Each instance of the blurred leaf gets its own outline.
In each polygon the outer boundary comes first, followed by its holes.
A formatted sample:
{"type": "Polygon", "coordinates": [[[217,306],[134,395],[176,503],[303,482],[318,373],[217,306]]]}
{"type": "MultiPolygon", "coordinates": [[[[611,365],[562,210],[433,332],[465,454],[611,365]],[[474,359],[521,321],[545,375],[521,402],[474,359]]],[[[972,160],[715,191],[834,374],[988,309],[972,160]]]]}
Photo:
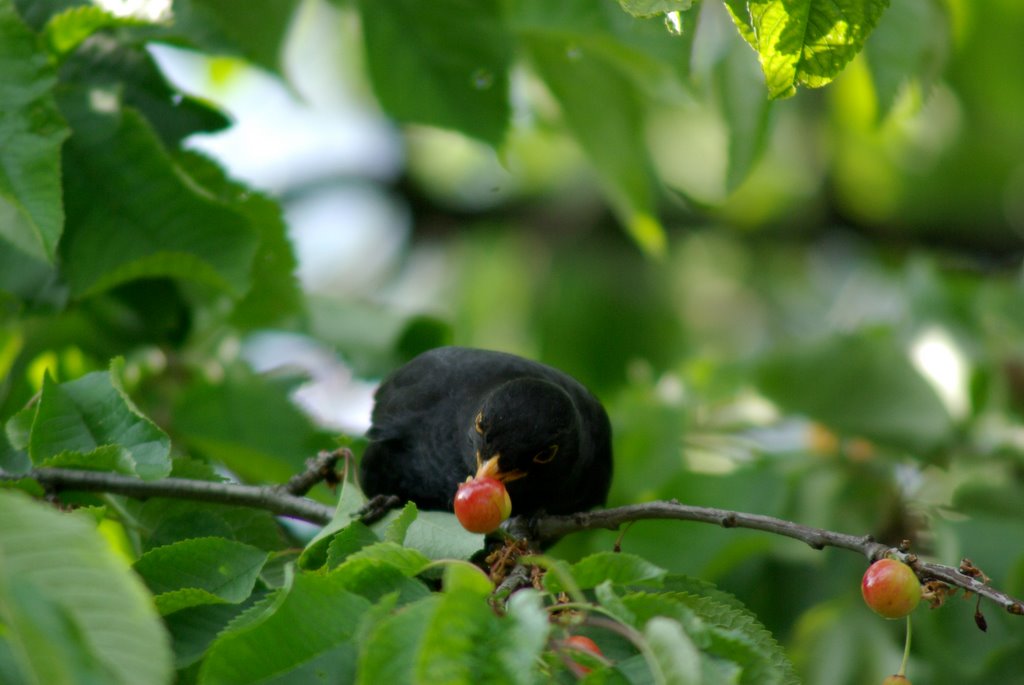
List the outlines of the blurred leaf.
{"type": "Polygon", "coordinates": [[[693,0],[618,0],[623,10],[636,17],[649,17],[673,11],[685,11],[690,9],[693,0]]]}
{"type": "MultiPolygon", "coordinates": [[[[637,19],[623,12],[622,7],[609,0],[565,0],[555,3],[538,0],[519,0],[510,11],[510,18],[517,34],[549,41],[564,41],[571,56],[583,57],[575,48],[586,49],[588,54],[598,55],[639,90],[658,100],[675,100],[689,92],[689,74],[698,11],[687,11],[680,16],[679,32],[670,31],[663,19],[637,19]]],[[[640,0],[640,4],[659,0],[640,0]]],[[[673,4],[691,4],[687,0],[673,4]]]]}
{"type": "Polygon", "coordinates": [[[663,617],[653,617],[644,628],[644,634],[651,648],[656,664],[665,683],[672,685],[699,685],[701,681],[701,672],[700,655],[692,641],[687,637],[678,623],[663,617]]]}
{"type": "Polygon", "coordinates": [[[299,573],[271,614],[264,613],[253,621],[240,626],[234,624],[213,643],[200,669],[199,682],[203,685],[230,683],[264,682],[272,678],[294,682],[349,682],[354,678],[356,649],[353,639],[362,616],[371,606],[367,600],[344,589],[342,576],[299,573]]]}
{"type": "Polygon", "coordinates": [[[135,563],[134,569],[143,579],[154,596],[158,610],[164,615],[197,605],[224,603],[238,604],[248,598],[262,569],[268,558],[268,553],[252,546],[219,537],[200,537],[149,550],[135,563]]]}
{"type": "Polygon", "coordinates": [[[83,683],[101,683],[118,682],[115,676],[86,645],[85,637],[67,610],[51,600],[33,584],[21,578],[7,578],[0,574],[0,611],[4,616],[6,640],[0,643],[0,678],[4,683],[42,683],[57,685],[83,683]]]}
{"type": "MultiPolygon", "coordinates": [[[[171,86],[141,41],[117,40],[113,37],[100,34],[91,37],[64,59],[59,72],[62,84],[70,91],[84,90],[88,92],[90,114],[111,114],[117,109],[133,109],[138,111],[168,149],[178,148],[186,136],[200,132],[213,132],[226,128],[230,122],[225,115],[207,102],[190,97],[171,86]],[[97,101],[90,98],[101,93],[109,94],[109,98],[97,101]]],[[[88,132],[97,125],[83,122],[71,122],[76,135],[82,130],[88,132]]],[[[67,101],[62,99],[59,103],[63,109],[67,101]]],[[[80,93],[70,97],[83,99],[80,93]]],[[[77,114],[83,114],[80,105],[77,114]]]]}
{"type": "Polygon", "coordinates": [[[745,50],[729,49],[717,67],[714,74],[724,120],[729,130],[728,165],[726,184],[727,191],[735,190],[747,177],[763,151],[768,137],[772,100],[765,98],[762,91],[763,77],[745,50]]]}
{"type": "Polygon", "coordinates": [[[726,0],[727,7],[741,34],[759,55],[771,98],[785,98],[795,94],[797,85],[819,87],[828,84],[862,48],[890,0],[726,0]]]}
{"type": "MultiPolygon", "coordinates": [[[[93,293],[132,279],[166,276],[197,281],[239,296],[249,287],[249,271],[256,245],[253,229],[238,215],[194,190],[168,160],[139,115],[126,110],[118,127],[95,137],[77,134],[67,149],[67,165],[79,172],[67,179],[69,214],[75,218],[69,225],[62,251],[70,284],[77,295],[93,293]],[[110,205],[95,201],[96,196],[109,198],[110,205]],[[118,251],[106,249],[117,244],[118,251]]],[[[97,118],[92,123],[97,133],[103,125],[97,118]]],[[[71,116],[77,125],[85,124],[71,116]]]]}
{"type": "Polygon", "coordinates": [[[949,49],[950,29],[943,4],[934,0],[903,0],[893,4],[867,42],[865,48],[865,56],[870,67],[876,94],[879,120],[884,118],[891,110],[902,87],[911,83],[918,83],[922,92],[929,92],[932,84],[939,75],[949,49]]]}
{"type": "Polygon", "coordinates": [[[502,21],[500,2],[496,0],[436,0],[428,4],[412,0],[394,0],[387,2],[360,0],[359,5],[367,54],[367,67],[374,90],[383,108],[397,120],[454,129],[495,146],[502,142],[510,115],[508,70],[511,63],[511,43],[502,21]]]}
{"type": "Polygon", "coordinates": [[[818,420],[841,434],[892,443],[920,451],[932,450],[950,437],[952,426],[951,418],[933,389],[912,366],[905,353],[890,334],[882,332],[832,338],[810,347],[787,350],[768,360],[758,372],[758,383],[763,392],[787,411],[799,413],[818,420]]]}
{"type": "Polygon", "coordinates": [[[280,73],[283,46],[293,15],[298,4],[297,0],[251,0],[245,3],[240,3],[229,0],[173,0],[174,28],[170,35],[183,35],[196,42],[207,52],[215,54],[239,54],[255,64],[274,73],[280,73]]]}
{"type": "Polygon", "coordinates": [[[427,626],[442,600],[441,596],[435,594],[408,606],[377,624],[362,645],[356,682],[360,685],[375,685],[379,683],[415,683],[415,672],[418,644],[427,626]]]}
{"type": "Polygon", "coordinates": [[[510,623],[504,627],[506,635],[498,646],[497,658],[502,662],[505,672],[510,674],[517,685],[527,685],[538,681],[537,666],[538,657],[546,645],[551,626],[548,614],[545,610],[540,593],[532,589],[528,588],[514,592],[508,600],[506,608],[506,621],[510,623]]]}
{"type": "Polygon", "coordinates": [[[196,381],[183,392],[176,405],[175,429],[182,443],[224,464],[245,480],[256,482],[284,482],[292,475],[303,470],[304,460],[329,444],[327,436],[316,429],[308,418],[287,397],[298,381],[293,378],[279,378],[257,375],[239,362],[227,369],[225,378],[219,383],[196,381]]]}
{"type": "Polygon", "coordinates": [[[60,180],[61,168],[60,149],[69,132],[50,93],[57,82],[52,67],[36,36],[22,23],[9,0],[0,1],[0,72],[4,75],[0,87],[0,165],[5,171],[0,177],[0,287],[28,299],[49,277],[48,265],[53,264],[64,221],[60,180]]]}
{"type": "Polygon", "coordinates": [[[166,434],[140,413],[115,380],[114,372],[121,366],[115,362],[111,372],[93,372],[76,380],[57,384],[46,376],[41,397],[35,412],[28,449],[33,463],[43,465],[65,452],[89,453],[98,448],[107,448],[97,453],[99,468],[108,469],[120,463],[144,479],[158,479],[171,473],[170,441],[166,434]]]}
{"type": "Polygon", "coordinates": [[[193,122],[185,108],[174,108],[170,92],[147,56],[113,46],[102,40],[91,40],[62,68],[62,79],[74,81],[61,92],[60,104],[75,133],[65,148],[65,193],[69,219],[61,249],[71,290],[81,296],[141,277],[169,276],[203,283],[239,296],[248,288],[250,271],[258,237],[244,217],[202,191],[169,156],[155,133],[161,130],[171,144],[202,122],[193,122]],[[148,118],[142,116],[125,102],[139,106],[148,118]],[[157,131],[150,124],[157,121],[157,131]]]}
{"type": "Polygon", "coordinates": [[[251,227],[259,233],[260,241],[252,263],[252,286],[245,295],[235,306],[231,319],[234,324],[244,330],[274,327],[289,327],[304,316],[305,302],[296,276],[297,260],[278,204],[270,198],[231,181],[218,165],[194,152],[184,152],[177,158],[190,177],[197,180],[202,186],[247,219],[251,227]]]}
{"type": "Polygon", "coordinates": [[[81,517],[64,515],[17,492],[0,489],[0,560],[0,612],[7,617],[31,608],[32,615],[27,623],[6,623],[5,639],[18,645],[20,667],[28,682],[121,683],[168,683],[171,679],[171,657],[165,634],[153,608],[152,601],[141,582],[110,549],[94,527],[81,517]],[[47,680],[47,675],[59,677],[61,665],[83,669],[62,680],[47,680]],[[65,664],[48,664],[56,651],[73,660],[65,664]],[[54,635],[39,634],[43,626],[57,631],[54,635]],[[18,589],[18,600],[5,594],[18,589]],[[103,680],[89,680],[101,673],[103,680]]]}
{"type": "Polygon", "coordinates": [[[519,677],[512,674],[521,669],[521,664],[515,664],[515,671],[508,672],[505,662],[494,659],[494,653],[507,639],[506,631],[514,624],[498,618],[486,600],[494,587],[480,570],[467,564],[451,564],[445,568],[444,589],[441,598],[427,623],[418,647],[414,678],[421,682],[473,683],[515,683],[519,677]]]}
{"type": "Polygon", "coordinates": [[[733,633],[715,632],[711,638],[713,645],[708,651],[731,658],[743,667],[743,676],[739,682],[754,685],[777,683],[781,685],[796,685],[800,680],[784,649],[776,640],[775,636],[764,626],[758,617],[733,596],[704,581],[682,576],[672,576],[666,579],[665,586],[673,590],[672,598],[685,606],[707,623],[733,633]]]}
{"type": "Polygon", "coordinates": [[[622,224],[641,248],[650,255],[659,256],[665,252],[666,240],[663,229],[655,218],[655,197],[650,162],[643,133],[643,114],[638,94],[633,86],[597,52],[560,38],[528,32],[522,37],[532,64],[559,103],[565,123],[597,169],[605,184],[606,193],[622,224]]]}
{"type": "Polygon", "coordinates": [[[86,39],[98,30],[120,26],[128,26],[139,25],[145,23],[131,17],[118,17],[99,7],[90,6],[86,7],[73,7],[50,17],[44,29],[43,33],[50,50],[56,57],[61,58],[74,50],[86,39]]]}

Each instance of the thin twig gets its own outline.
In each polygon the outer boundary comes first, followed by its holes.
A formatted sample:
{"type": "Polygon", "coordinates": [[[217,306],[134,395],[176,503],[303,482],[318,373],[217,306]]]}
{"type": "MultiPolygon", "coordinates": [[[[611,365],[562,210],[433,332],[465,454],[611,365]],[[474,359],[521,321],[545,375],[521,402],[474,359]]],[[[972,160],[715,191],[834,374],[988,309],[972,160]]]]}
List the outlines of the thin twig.
{"type": "Polygon", "coordinates": [[[306,470],[292,477],[284,484],[276,487],[284,493],[299,497],[306,495],[315,485],[322,481],[333,487],[340,483],[339,476],[335,469],[338,462],[344,460],[346,464],[352,459],[352,453],[348,448],[342,447],[331,451],[322,451],[314,458],[306,460],[306,470]]]}
{"type": "Polygon", "coordinates": [[[111,493],[138,498],[161,497],[201,501],[263,509],[277,515],[303,520],[323,526],[332,519],[334,509],[320,503],[284,492],[277,486],[255,486],[232,483],[175,478],[166,478],[150,481],[113,473],[57,468],[37,468],[19,476],[0,470],[0,480],[18,480],[26,478],[38,481],[46,490],[67,490],[111,493]]]}
{"type": "Polygon", "coordinates": [[[996,603],[1012,614],[1024,615],[1024,604],[1019,600],[949,566],[922,561],[914,555],[875,541],[871,536],[856,536],[807,526],[779,518],[755,514],[680,504],[674,501],[657,501],[596,511],[556,516],[539,516],[527,521],[513,519],[506,523],[509,532],[517,535],[528,529],[530,538],[543,545],[573,532],[596,529],[616,530],[624,524],[645,519],[674,519],[717,524],[727,528],[744,528],[758,530],[799,540],[818,550],[828,547],[836,547],[862,553],[870,562],[890,555],[906,561],[922,581],[937,580],[975,593],[996,603]]]}

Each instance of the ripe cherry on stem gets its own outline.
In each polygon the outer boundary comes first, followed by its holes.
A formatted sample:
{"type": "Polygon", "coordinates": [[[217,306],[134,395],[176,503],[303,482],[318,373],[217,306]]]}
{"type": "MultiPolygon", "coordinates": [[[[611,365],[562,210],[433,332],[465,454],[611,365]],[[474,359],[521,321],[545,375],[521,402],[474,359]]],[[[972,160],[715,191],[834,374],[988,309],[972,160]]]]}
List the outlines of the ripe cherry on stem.
{"type": "Polygon", "coordinates": [[[911,613],[921,599],[921,587],[920,582],[910,567],[897,559],[885,558],[873,563],[864,574],[861,585],[862,596],[870,608],[878,614],[886,618],[893,619],[901,618],[911,613]]]}

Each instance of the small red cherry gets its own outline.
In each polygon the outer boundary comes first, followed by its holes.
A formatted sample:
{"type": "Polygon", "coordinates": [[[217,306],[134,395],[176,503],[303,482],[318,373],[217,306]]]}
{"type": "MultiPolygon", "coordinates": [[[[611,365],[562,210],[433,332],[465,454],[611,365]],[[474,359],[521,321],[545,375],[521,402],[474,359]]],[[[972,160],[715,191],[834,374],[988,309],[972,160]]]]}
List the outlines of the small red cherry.
{"type": "Polygon", "coordinates": [[[905,676],[899,675],[890,675],[883,681],[882,685],[911,685],[911,683],[905,676]]]}
{"type": "MultiPolygon", "coordinates": [[[[587,652],[597,657],[604,657],[603,653],[596,643],[588,637],[580,635],[571,635],[561,643],[572,650],[577,650],[587,652]]],[[[582,665],[574,661],[572,665],[574,670],[579,675],[585,675],[591,671],[591,668],[582,665]]]]}
{"type": "Polygon", "coordinates": [[[921,584],[911,568],[899,560],[888,558],[884,558],[872,564],[865,573],[862,579],[861,589],[864,600],[873,611],[886,618],[893,619],[901,618],[912,612],[921,599],[921,584]]]}
{"type": "Polygon", "coordinates": [[[454,501],[454,512],[461,525],[467,530],[474,533],[491,533],[511,514],[511,501],[504,484],[496,479],[488,477],[482,477],[468,480],[459,485],[454,501]]]}

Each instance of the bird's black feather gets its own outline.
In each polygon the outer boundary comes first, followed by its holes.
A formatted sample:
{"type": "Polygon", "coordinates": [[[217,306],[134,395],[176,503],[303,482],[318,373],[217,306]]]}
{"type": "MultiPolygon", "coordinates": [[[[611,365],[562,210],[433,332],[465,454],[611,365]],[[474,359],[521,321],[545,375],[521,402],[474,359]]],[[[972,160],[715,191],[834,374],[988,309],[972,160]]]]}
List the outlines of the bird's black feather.
{"type": "Polygon", "coordinates": [[[395,495],[415,502],[420,508],[450,510],[458,485],[478,470],[478,451],[497,454],[528,474],[507,484],[515,515],[571,513],[604,504],[609,489],[612,469],[610,423],[601,403],[579,382],[555,368],[506,353],[446,346],[423,353],[389,375],[376,392],[368,445],[360,465],[360,482],[366,495],[395,495]],[[541,462],[552,444],[561,442],[551,463],[541,462]],[[477,430],[477,418],[484,418],[484,431],[477,430]]]}

